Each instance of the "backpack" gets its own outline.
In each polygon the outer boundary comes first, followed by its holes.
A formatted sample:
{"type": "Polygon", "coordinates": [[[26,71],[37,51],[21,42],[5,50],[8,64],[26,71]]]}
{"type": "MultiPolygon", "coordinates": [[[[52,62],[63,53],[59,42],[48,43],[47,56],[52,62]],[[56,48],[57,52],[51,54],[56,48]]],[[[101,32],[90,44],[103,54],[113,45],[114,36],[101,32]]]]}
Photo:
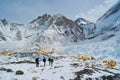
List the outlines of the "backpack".
{"type": "Polygon", "coordinates": [[[48,61],[51,61],[51,58],[49,58],[48,61]]]}

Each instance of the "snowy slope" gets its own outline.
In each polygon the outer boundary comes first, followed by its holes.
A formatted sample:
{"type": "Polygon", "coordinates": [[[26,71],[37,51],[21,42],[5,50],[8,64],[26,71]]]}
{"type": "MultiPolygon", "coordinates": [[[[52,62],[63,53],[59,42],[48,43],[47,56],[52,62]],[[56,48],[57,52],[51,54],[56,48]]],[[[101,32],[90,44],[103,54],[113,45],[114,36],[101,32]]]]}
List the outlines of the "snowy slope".
{"type": "Polygon", "coordinates": [[[104,33],[106,33],[104,32],[112,30],[119,31],[120,30],[119,25],[120,27],[120,1],[119,1],[109,9],[101,18],[100,17],[96,23],[97,27],[96,34],[94,35],[104,33]]]}
{"type": "MultiPolygon", "coordinates": [[[[90,22],[88,23],[83,19],[79,19],[75,22],[61,15],[53,15],[53,16],[46,14],[42,16],[40,16],[29,23],[25,24],[21,24],[15,23],[10,24],[5,20],[0,20],[0,46],[0,51],[14,51],[19,53],[8,56],[4,55],[5,54],[0,55],[0,80],[54,80],[92,80],[90,79],[97,80],[104,80],[105,76],[108,80],[112,77],[116,80],[120,80],[120,48],[119,50],[120,44],[120,33],[119,29],[120,25],[119,19],[120,7],[119,8],[120,2],[119,2],[116,4],[103,15],[96,23],[96,24],[90,22]],[[49,56],[55,57],[54,61],[54,65],[53,67],[49,66],[48,61],[46,67],[43,67],[43,63],[41,60],[40,65],[40,67],[36,67],[34,59],[39,56],[37,54],[31,54],[27,52],[33,52],[37,51],[41,47],[46,47],[46,46],[50,49],[54,48],[59,50],[59,54],[50,54],[49,56]],[[111,68],[104,65],[103,62],[104,58],[106,60],[112,60],[116,62],[118,64],[113,68],[111,68]],[[96,59],[92,60],[92,59],[85,61],[73,58],[73,56],[80,56],[83,55],[87,55],[96,59]],[[24,72],[24,74],[22,75],[16,75],[16,70],[20,70],[24,72]],[[13,70],[11,72],[7,71],[9,69],[13,70]],[[81,25],[81,23],[83,24],[85,25],[81,25]]],[[[43,56],[44,55],[39,55],[40,59],[42,60],[43,56]]],[[[45,57],[48,58],[48,55],[45,57]]]]}
{"type": "Polygon", "coordinates": [[[63,43],[69,44],[70,43],[72,43],[83,40],[84,38],[83,28],[76,23],[69,19],[61,15],[60,14],[51,16],[52,15],[45,14],[42,16],[40,16],[36,19],[35,19],[29,23],[25,24],[11,23],[10,25],[6,20],[6,25],[4,20],[1,20],[0,25],[0,34],[1,32],[0,39],[0,44],[4,46],[0,48],[2,50],[0,51],[14,50],[15,50],[15,51],[19,49],[20,51],[23,50],[23,51],[26,50],[26,51],[31,49],[32,48],[39,48],[45,44],[48,45],[54,44],[56,41],[57,45],[58,43],[65,44],[63,43]],[[18,44],[17,46],[16,44],[16,50],[15,48],[13,43],[18,44]],[[19,44],[23,44],[25,45],[20,45],[19,47],[19,44]],[[66,42],[66,40],[69,42],[67,43],[66,42]],[[11,48],[9,47],[10,45],[11,47],[11,48]]]}
{"type": "MultiPolygon", "coordinates": [[[[8,23],[5,19],[0,19],[0,44],[4,46],[0,46],[0,50],[3,51],[13,50],[18,52],[21,51],[28,51],[37,50],[41,47],[47,46],[52,47],[65,46],[71,44],[77,44],[75,43],[81,44],[83,40],[93,39],[95,37],[99,35],[101,35],[98,37],[102,40],[107,40],[110,36],[110,38],[114,36],[114,34],[115,36],[114,31],[118,31],[120,30],[120,18],[119,20],[120,12],[120,1],[117,2],[119,3],[117,3],[102,16],[95,24],[86,20],[82,18],[78,18],[75,22],[71,20],[60,14],[51,16],[52,15],[45,14],[42,16],[40,16],[29,23],[25,24],[12,23],[8,23]],[[14,44],[16,44],[16,48],[15,46],[14,44]],[[102,34],[106,33],[105,35],[102,34]],[[108,35],[107,33],[105,32],[108,32],[108,35]],[[113,32],[109,32],[112,31],[113,31],[113,32]]],[[[95,43],[97,41],[96,39],[95,43]]]]}
{"type": "Polygon", "coordinates": [[[23,80],[34,80],[33,78],[35,78],[35,80],[70,80],[86,80],[90,78],[90,79],[105,80],[101,77],[105,76],[109,79],[111,77],[115,78],[115,80],[120,80],[116,78],[120,75],[116,75],[120,73],[119,71],[120,67],[116,67],[112,69],[107,67],[103,64],[101,60],[92,60],[84,61],[77,59],[71,57],[73,56],[65,55],[59,55],[58,53],[58,57],[62,56],[62,58],[54,60],[54,63],[52,68],[47,61],[46,66],[46,67],[43,66],[43,62],[41,60],[40,62],[40,66],[38,67],[37,68],[34,62],[34,58],[30,59],[30,57],[18,58],[18,61],[16,57],[12,57],[11,59],[8,55],[8,59],[2,56],[0,57],[4,59],[7,61],[2,61],[2,63],[0,67],[0,79],[3,80],[16,80],[14,79],[23,80]],[[22,75],[16,75],[16,71],[18,71],[19,70],[24,72],[24,74],[22,75]],[[5,70],[10,69],[11,71],[12,72],[8,72],[5,70]],[[31,63],[29,62],[25,62],[25,60],[32,61],[31,63]],[[20,61],[24,61],[24,63],[20,63],[20,61]],[[15,61],[16,63],[12,62],[15,61]]]}
{"type": "Polygon", "coordinates": [[[106,58],[110,59],[108,58],[115,60],[113,59],[118,60],[119,60],[120,55],[119,51],[120,52],[119,48],[120,46],[120,36],[117,34],[120,34],[120,32],[119,32],[115,34],[115,36],[107,40],[104,40],[104,41],[100,39],[100,38],[105,36],[96,37],[98,38],[91,40],[87,40],[83,41],[80,45],[79,43],[76,45],[70,45],[63,47],[60,48],[63,53],[67,52],[65,53],[70,53],[72,55],[89,55],[97,58],[101,57],[102,58],[106,58]]]}

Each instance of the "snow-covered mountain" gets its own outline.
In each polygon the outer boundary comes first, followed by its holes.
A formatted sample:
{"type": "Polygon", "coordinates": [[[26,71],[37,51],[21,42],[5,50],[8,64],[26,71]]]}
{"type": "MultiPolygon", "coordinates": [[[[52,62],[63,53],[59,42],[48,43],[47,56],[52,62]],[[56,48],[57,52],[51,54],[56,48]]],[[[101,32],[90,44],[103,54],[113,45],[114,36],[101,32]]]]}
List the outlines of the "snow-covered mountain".
{"type": "Polygon", "coordinates": [[[57,15],[51,16],[46,14],[42,16],[37,18],[38,19],[33,20],[30,24],[30,26],[32,29],[33,30],[39,30],[40,34],[37,36],[40,36],[35,39],[37,42],[43,42],[41,43],[46,42],[48,43],[49,41],[50,43],[59,41],[63,42],[67,40],[66,39],[69,41],[76,42],[79,40],[82,40],[84,38],[83,31],[82,27],[81,27],[77,24],[72,21],[73,20],[68,19],[65,17],[61,15],[57,15]]]}
{"type": "Polygon", "coordinates": [[[29,23],[25,24],[12,23],[8,23],[6,19],[0,19],[0,50],[1,52],[10,51],[16,52],[16,54],[7,55],[0,53],[0,66],[1,64],[0,71],[0,79],[3,80],[20,80],[18,79],[27,80],[80,80],[120,80],[120,34],[120,4],[120,0],[119,2],[109,9],[96,23],[96,24],[86,20],[82,18],[79,18],[75,21],[73,21],[60,14],[51,16],[52,15],[45,14],[42,16],[40,16],[29,23]],[[54,49],[58,49],[59,54],[53,53],[54,54],[41,55],[34,53],[34,51],[39,50],[40,47],[45,47],[47,46],[51,51],[54,47],[54,49]],[[47,61],[46,66],[47,67],[43,67],[43,64],[42,59],[45,57],[47,60],[49,56],[50,57],[54,58],[54,63],[51,67],[47,61]],[[37,57],[39,56],[41,62],[39,67],[35,67],[35,58],[37,57]],[[83,55],[87,56],[91,59],[86,60],[78,59],[74,57],[81,57],[83,55]],[[111,61],[112,61],[117,64],[112,66],[110,61],[111,61]],[[108,59],[108,63],[104,64],[103,61],[108,59]],[[18,75],[16,72],[23,72],[18,75]]]}
{"type": "Polygon", "coordinates": [[[102,34],[108,31],[114,31],[112,30],[117,31],[119,31],[120,29],[120,1],[119,1],[109,9],[103,16],[98,19],[96,23],[97,27],[96,34],[99,35],[97,34],[102,34]]]}
{"type": "Polygon", "coordinates": [[[85,25],[89,23],[91,23],[83,18],[79,18],[75,20],[76,23],[80,25],[85,25]]]}
{"type": "Polygon", "coordinates": [[[5,47],[3,48],[2,46],[1,50],[9,50],[9,47],[6,47],[6,45],[11,45],[15,42],[17,43],[15,44],[23,43],[21,42],[25,43],[24,46],[19,47],[22,48],[28,48],[28,46],[37,47],[44,46],[45,44],[48,45],[54,44],[61,43],[61,45],[64,45],[65,42],[67,44],[77,42],[83,40],[85,37],[83,32],[83,28],[79,25],[73,21],[69,19],[64,16],[60,15],[61,14],[50,16],[52,15],[45,14],[42,16],[40,16],[36,19],[35,19],[29,23],[25,24],[11,23],[10,24],[5,20],[0,20],[0,34],[1,32],[0,37],[1,41],[0,43],[5,47]]]}
{"type": "Polygon", "coordinates": [[[83,32],[85,36],[85,39],[88,39],[94,37],[94,33],[96,29],[96,24],[92,22],[88,21],[83,18],[79,18],[76,20],[74,21],[83,28],[83,32]]]}
{"type": "Polygon", "coordinates": [[[105,40],[110,37],[113,37],[115,32],[120,30],[120,13],[120,1],[117,3],[110,9],[100,18],[98,20],[96,23],[96,24],[92,22],[86,20],[82,18],[78,18],[77,20],[73,21],[60,14],[51,16],[53,15],[44,14],[43,16],[39,16],[39,17],[33,20],[29,23],[25,24],[12,23],[8,23],[5,19],[0,19],[0,44],[2,45],[4,45],[0,47],[1,52],[2,51],[11,50],[15,50],[25,51],[31,49],[33,50],[36,49],[40,48],[42,46],[59,46],[57,45],[64,46],[70,44],[78,43],[81,44],[80,41],[91,39],[92,39],[99,35],[101,36],[100,38],[101,40],[105,40]],[[99,34],[103,34],[106,33],[106,34],[102,36],[99,34]],[[14,47],[14,44],[16,44],[16,47],[14,47]],[[113,32],[110,32],[111,31],[113,32]],[[23,44],[25,45],[22,45],[23,44]],[[9,47],[10,46],[12,47],[9,47]]]}

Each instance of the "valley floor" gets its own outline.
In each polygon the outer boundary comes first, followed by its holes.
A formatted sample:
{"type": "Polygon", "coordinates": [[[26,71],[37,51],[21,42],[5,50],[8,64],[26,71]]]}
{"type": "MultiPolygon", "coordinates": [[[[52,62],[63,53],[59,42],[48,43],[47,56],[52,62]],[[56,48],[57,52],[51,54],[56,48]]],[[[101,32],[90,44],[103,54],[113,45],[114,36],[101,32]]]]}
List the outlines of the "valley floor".
{"type": "Polygon", "coordinates": [[[44,62],[40,61],[40,66],[38,67],[36,67],[35,62],[33,60],[29,61],[25,61],[21,62],[20,61],[16,62],[16,63],[9,60],[4,63],[1,63],[0,66],[0,80],[105,80],[105,78],[109,80],[113,80],[114,77],[114,80],[120,80],[119,78],[120,74],[120,64],[116,64],[118,65],[114,68],[109,68],[104,65],[100,59],[96,60],[90,60],[84,61],[77,59],[74,58],[68,55],[62,55],[62,58],[59,59],[54,61],[54,65],[51,67],[48,62],[48,60],[45,67],[44,68],[43,63],[44,62]],[[18,70],[23,72],[22,74],[18,73],[19,74],[16,74],[16,70],[17,72],[18,70]]]}

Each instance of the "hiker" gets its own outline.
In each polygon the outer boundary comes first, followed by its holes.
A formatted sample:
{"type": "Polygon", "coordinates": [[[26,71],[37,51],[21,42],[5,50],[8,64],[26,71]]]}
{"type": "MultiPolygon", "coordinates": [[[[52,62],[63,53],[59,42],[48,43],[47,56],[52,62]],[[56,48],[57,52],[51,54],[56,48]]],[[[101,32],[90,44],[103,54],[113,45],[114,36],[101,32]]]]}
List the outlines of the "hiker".
{"type": "Polygon", "coordinates": [[[50,57],[48,58],[49,64],[50,66],[51,64],[51,58],[50,57]]]}
{"type": "Polygon", "coordinates": [[[53,66],[53,61],[54,61],[52,57],[51,62],[51,66],[53,66]]]}
{"type": "Polygon", "coordinates": [[[44,68],[46,64],[46,58],[44,56],[43,60],[44,64],[44,68]]]}
{"type": "Polygon", "coordinates": [[[39,67],[39,58],[38,56],[35,60],[36,64],[36,67],[39,67]]]}
{"type": "Polygon", "coordinates": [[[53,66],[53,59],[49,57],[48,59],[49,63],[49,65],[53,66]]]}

